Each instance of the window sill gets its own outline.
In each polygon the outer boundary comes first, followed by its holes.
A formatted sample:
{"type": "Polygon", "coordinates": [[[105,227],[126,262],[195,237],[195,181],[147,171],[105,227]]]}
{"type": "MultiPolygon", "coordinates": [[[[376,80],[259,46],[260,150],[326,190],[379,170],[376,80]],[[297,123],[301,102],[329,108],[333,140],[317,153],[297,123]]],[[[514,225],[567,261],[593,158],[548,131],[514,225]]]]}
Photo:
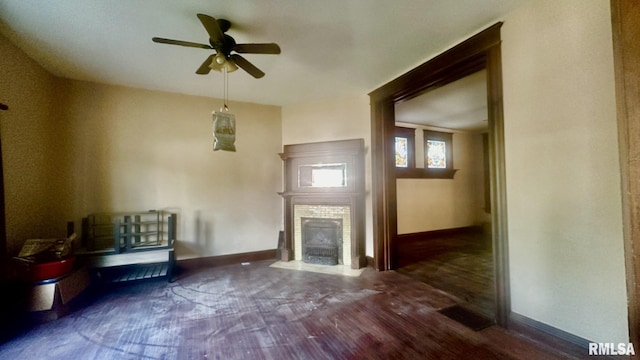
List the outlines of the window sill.
{"type": "Polygon", "coordinates": [[[396,168],[396,178],[406,178],[429,179],[453,179],[455,174],[459,169],[438,169],[416,168],[396,168]]]}

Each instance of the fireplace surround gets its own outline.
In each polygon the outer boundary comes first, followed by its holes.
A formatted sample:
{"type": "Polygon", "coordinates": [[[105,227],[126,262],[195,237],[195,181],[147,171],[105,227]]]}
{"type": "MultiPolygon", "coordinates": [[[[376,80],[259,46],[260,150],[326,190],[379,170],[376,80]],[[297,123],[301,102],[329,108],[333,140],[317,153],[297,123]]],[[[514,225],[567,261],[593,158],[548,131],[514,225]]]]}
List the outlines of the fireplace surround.
{"type": "Polygon", "coordinates": [[[284,248],[280,251],[282,261],[299,260],[316,264],[333,265],[340,264],[356,269],[366,266],[366,258],[364,254],[364,139],[353,139],[339,141],[286,145],[280,156],[284,162],[285,190],[279,194],[284,198],[284,248]],[[314,237],[309,246],[309,237],[314,237]]]}

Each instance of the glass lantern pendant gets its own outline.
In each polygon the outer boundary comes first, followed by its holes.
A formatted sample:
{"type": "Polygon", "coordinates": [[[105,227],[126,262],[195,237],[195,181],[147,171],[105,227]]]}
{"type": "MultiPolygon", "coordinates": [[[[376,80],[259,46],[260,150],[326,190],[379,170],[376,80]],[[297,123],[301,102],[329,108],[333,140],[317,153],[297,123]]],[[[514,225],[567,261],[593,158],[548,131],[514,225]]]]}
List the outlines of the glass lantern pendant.
{"type": "Polygon", "coordinates": [[[235,116],[227,111],[230,109],[227,107],[228,91],[228,75],[227,68],[223,66],[224,84],[224,105],[218,112],[214,111],[212,113],[212,131],[214,139],[213,148],[214,151],[221,150],[234,152],[236,151],[235,144],[235,136],[236,132],[235,123],[235,116]]]}
{"type": "Polygon", "coordinates": [[[212,130],[214,139],[213,148],[214,151],[221,150],[234,152],[236,151],[235,144],[235,135],[236,131],[235,126],[235,117],[233,114],[226,112],[226,107],[217,112],[215,110],[212,114],[212,130]]]}

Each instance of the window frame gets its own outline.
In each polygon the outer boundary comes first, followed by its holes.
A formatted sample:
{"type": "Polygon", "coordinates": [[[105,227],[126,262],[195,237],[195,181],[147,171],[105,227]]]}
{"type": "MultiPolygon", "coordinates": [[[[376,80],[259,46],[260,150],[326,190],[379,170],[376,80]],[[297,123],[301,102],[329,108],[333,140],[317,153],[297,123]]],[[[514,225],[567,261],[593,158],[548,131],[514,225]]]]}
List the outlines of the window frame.
{"type": "MultiPolygon", "coordinates": [[[[415,128],[410,128],[397,126],[395,127],[394,142],[394,146],[395,144],[395,138],[399,137],[407,139],[407,161],[408,167],[399,167],[394,163],[395,170],[404,171],[409,169],[413,169],[416,167],[415,152],[415,128]]],[[[394,148],[394,160],[395,158],[395,147],[394,148]]]]}
{"type": "Polygon", "coordinates": [[[431,130],[423,129],[424,159],[424,165],[425,177],[447,179],[453,179],[454,175],[457,170],[453,168],[453,133],[431,130]],[[445,144],[446,168],[428,168],[428,140],[443,141],[445,144]]]}
{"type": "Polygon", "coordinates": [[[423,130],[424,152],[424,167],[427,169],[434,170],[449,169],[449,170],[453,169],[453,145],[452,147],[453,134],[444,132],[429,130],[423,130]],[[445,143],[446,168],[428,168],[428,140],[436,141],[440,141],[445,143]]]}
{"type": "Polygon", "coordinates": [[[396,126],[394,137],[406,137],[409,129],[413,134],[412,139],[408,143],[411,148],[412,154],[408,156],[410,166],[406,168],[398,167],[394,165],[396,178],[432,179],[453,179],[457,169],[453,169],[453,133],[443,132],[431,130],[423,129],[423,143],[424,165],[420,167],[416,167],[415,158],[415,132],[417,129],[396,126]],[[447,168],[428,168],[427,163],[428,159],[427,154],[427,140],[437,140],[445,142],[445,147],[447,168]]]}

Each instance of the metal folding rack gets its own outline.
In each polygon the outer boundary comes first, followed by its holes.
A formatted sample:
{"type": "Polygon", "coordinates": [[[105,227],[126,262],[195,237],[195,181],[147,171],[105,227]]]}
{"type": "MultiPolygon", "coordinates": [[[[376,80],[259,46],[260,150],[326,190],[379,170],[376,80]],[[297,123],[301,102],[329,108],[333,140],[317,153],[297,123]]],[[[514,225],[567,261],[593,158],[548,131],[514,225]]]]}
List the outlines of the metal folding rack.
{"type": "Polygon", "coordinates": [[[83,224],[82,248],[79,253],[89,268],[94,270],[103,281],[116,282],[155,277],[167,276],[170,281],[175,258],[173,249],[176,236],[176,226],[177,214],[152,210],[141,212],[111,213],[100,213],[92,214],[83,219],[83,224]]]}

